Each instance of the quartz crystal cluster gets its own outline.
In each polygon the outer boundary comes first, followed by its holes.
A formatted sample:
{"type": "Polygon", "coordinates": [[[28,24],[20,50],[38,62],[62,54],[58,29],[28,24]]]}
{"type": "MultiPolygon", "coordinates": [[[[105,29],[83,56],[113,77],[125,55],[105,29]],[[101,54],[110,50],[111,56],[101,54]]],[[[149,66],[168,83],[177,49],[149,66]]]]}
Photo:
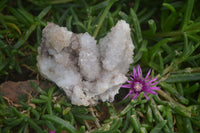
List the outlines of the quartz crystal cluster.
{"type": "Polygon", "coordinates": [[[131,39],[130,32],[130,26],[124,21],[122,20],[117,23],[105,37],[99,40],[99,44],[97,46],[97,41],[91,36],[87,33],[78,34],[68,31],[66,27],[60,27],[56,24],[50,23],[43,29],[42,36],[42,41],[40,47],[38,48],[37,65],[41,75],[57,84],[61,88],[63,89],[69,99],[71,99],[72,104],[88,106],[97,104],[99,100],[112,102],[119,89],[123,83],[127,81],[127,77],[124,75],[128,72],[129,64],[133,62],[132,58],[134,46],[131,39]]]}

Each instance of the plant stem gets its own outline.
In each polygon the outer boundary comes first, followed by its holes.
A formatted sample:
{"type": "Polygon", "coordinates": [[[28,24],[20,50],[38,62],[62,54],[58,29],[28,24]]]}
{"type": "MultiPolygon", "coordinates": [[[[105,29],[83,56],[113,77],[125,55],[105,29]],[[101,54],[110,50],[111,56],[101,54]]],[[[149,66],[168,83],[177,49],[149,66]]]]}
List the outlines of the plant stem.
{"type": "Polygon", "coordinates": [[[108,5],[105,9],[97,25],[96,31],[95,29],[93,36],[95,37],[93,38],[96,38],[101,27],[105,18],[107,15],[111,7],[114,3],[115,2],[118,0],[110,0],[108,5]]]}

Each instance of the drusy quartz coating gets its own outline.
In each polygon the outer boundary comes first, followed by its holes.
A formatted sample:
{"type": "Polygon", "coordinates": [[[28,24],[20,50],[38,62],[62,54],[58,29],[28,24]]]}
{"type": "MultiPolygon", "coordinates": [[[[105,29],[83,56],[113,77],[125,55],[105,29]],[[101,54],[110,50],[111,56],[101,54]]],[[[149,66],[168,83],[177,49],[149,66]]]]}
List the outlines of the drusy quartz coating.
{"type": "Polygon", "coordinates": [[[94,105],[98,103],[98,101],[107,101],[112,102],[120,87],[128,78],[124,75],[128,72],[129,64],[133,62],[132,58],[134,46],[131,39],[130,33],[130,29],[129,24],[122,20],[117,23],[105,37],[99,40],[99,44],[97,46],[97,42],[92,36],[87,33],[78,34],[68,31],[66,27],[60,27],[57,25],[49,22],[43,30],[42,35],[42,40],[41,44],[38,49],[37,64],[39,70],[41,75],[57,84],[61,88],[63,89],[69,99],[71,99],[72,104],[88,106],[89,105],[94,105]]]}

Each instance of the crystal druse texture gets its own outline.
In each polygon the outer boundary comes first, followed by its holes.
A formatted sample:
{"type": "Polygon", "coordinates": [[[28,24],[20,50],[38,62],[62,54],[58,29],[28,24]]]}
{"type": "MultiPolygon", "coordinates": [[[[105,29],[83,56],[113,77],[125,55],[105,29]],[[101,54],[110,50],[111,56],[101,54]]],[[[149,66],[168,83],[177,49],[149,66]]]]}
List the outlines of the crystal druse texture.
{"type": "Polygon", "coordinates": [[[69,99],[71,99],[72,104],[88,106],[97,104],[99,100],[112,102],[114,98],[121,86],[128,78],[124,75],[128,72],[129,64],[133,62],[132,58],[134,46],[131,39],[130,32],[130,27],[125,21],[121,20],[111,30],[104,38],[100,39],[98,46],[97,41],[91,36],[87,33],[78,34],[68,31],[66,27],[60,27],[56,24],[50,23],[43,29],[42,36],[42,41],[40,47],[38,48],[37,65],[41,75],[57,84],[61,88],[63,89],[69,99]]]}

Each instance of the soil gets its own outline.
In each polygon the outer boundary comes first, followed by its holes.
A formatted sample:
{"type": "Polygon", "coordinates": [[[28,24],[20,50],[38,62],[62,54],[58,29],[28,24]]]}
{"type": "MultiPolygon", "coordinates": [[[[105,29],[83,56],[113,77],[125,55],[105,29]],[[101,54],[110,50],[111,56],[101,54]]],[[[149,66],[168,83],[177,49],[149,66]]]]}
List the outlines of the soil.
{"type": "MultiPolygon", "coordinates": [[[[37,84],[37,81],[35,80],[28,80],[26,81],[20,81],[16,82],[12,81],[7,81],[1,84],[0,87],[0,92],[4,98],[5,99],[8,101],[12,102],[13,103],[18,103],[18,102],[20,99],[21,98],[27,97],[27,95],[31,95],[31,94],[36,92],[36,90],[32,87],[30,83],[33,82],[37,84]]],[[[48,88],[49,86],[50,88],[50,84],[45,81],[41,81],[39,86],[44,89],[48,88]]]]}

